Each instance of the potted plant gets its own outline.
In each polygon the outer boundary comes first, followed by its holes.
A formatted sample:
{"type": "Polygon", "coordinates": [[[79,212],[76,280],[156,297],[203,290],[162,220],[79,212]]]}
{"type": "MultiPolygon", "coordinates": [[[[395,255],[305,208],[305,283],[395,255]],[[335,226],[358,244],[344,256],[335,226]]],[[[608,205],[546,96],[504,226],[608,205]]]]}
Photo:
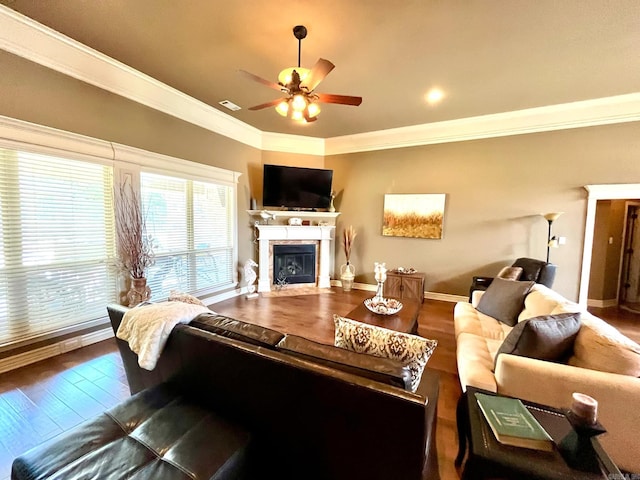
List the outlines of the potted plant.
{"type": "Polygon", "coordinates": [[[340,277],[342,285],[344,291],[350,291],[353,285],[355,276],[355,267],[350,262],[351,251],[353,246],[353,243],[357,235],[357,233],[351,224],[350,226],[343,231],[343,240],[342,242],[346,259],[346,263],[340,267],[340,277]]]}
{"type": "Polygon", "coordinates": [[[126,298],[127,306],[132,307],[150,298],[151,292],[145,274],[148,268],[154,264],[153,243],[151,237],[147,234],[145,217],[142,212],[141,205],[137,194],[128,182],[120,185],[115,212],[118,261],[118,266],[121,272],[126,275],[130,283],[126,298]]]}

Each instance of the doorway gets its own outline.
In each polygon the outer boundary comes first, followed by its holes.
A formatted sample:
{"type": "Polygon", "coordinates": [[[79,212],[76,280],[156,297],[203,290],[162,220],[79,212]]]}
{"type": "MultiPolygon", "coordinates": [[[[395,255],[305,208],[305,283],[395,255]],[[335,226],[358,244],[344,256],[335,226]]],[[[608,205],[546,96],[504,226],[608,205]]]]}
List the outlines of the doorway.
{"type": "Polygon", "coordinates": [[[639,216],[640,212],[640,202],[632,201],[634,202],[626,202],[625,219],[625,223],[623,237],[622,257],[618,295],[620,308],[633,312],[640,313],[640,220],[639,216]]]}

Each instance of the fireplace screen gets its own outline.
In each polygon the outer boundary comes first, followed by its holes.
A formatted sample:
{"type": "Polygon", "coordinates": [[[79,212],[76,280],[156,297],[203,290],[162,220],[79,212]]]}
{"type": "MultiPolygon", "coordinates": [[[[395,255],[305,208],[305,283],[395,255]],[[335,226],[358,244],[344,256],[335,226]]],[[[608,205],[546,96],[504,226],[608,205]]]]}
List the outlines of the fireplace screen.
{"type": "Polygon", "coordinates": [[[279,280],[284,281],[289,284],[304,283],[315,283],[316,246],[312,244],[294,245],[273,245],[273,252],[274,268],[273,283],[276,284],[279,280]]]}

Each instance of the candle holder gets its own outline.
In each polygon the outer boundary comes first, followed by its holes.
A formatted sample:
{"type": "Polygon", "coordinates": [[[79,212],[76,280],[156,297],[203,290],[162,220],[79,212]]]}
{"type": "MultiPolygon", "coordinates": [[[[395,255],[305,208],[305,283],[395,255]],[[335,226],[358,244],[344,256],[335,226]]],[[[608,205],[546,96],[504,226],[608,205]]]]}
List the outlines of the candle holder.
{"type": "Polygon", "coordinates": [[[375,296],[373,298],[373,302],[381,302],[384,300],[383,293],[383,286],[387,276],[386,274],[387,270],[385,264],[386,263],[382,263],[374,262],[374,277],[377,282],[377,288],[375,296]]]}

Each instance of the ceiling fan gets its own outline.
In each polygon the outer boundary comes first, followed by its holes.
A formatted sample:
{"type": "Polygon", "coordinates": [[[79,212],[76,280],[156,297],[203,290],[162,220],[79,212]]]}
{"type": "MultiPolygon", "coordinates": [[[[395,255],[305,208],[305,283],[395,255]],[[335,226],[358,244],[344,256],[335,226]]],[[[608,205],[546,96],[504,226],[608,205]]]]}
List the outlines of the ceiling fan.
{"type": "Polygon", "coordinates": [[[299,41],[298,58],[298,66],[285,69],[278,75],[278,84],[243,70],[239,70],[241,74],[248,78],[285,94],[286,98],[281,98],[248,108],[253,111],[271,107],[275,107],[276,111],[283,116],[288,116],[294,120],[309,123],[317,120],[317,116],[320,112],[319,103],[329,103],[356,106],[361,105],[362,97],[318,93],[314,91],[320,83],[336,66],[329,61],[321,57],[312,68],[308,69],[300,67],[301,42],[307,35],[307,30],[305,26],[300,25],[293,27],[293,34],[299,41]]]}

